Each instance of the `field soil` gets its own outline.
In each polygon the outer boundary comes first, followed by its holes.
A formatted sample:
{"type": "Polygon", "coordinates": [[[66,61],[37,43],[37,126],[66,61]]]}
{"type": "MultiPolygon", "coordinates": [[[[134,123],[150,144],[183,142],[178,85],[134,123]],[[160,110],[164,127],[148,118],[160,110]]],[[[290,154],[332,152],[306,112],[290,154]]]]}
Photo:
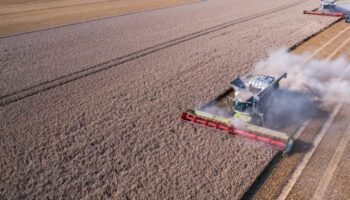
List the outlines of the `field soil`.
{"type": "Polygon", "coordinates": [[[318,2],[283,0],[279,1],[267,0],[262,4],[252,0],[218,0],[208,1],[105,19],[9,37],[0,38],[0,150],[0,197],[4,199],[40,198],[63,199],[97,199],[101,198],[128,199],[240,199],[278,151],[264,144],[222,134],[215,131],[182,123],[179,118],[182,111],[208,101],[228,88],[231,79],[251,70],[254,63],[264,58],[271,49],[291,46],[332,23],[336,19],[302,15],[303,9],[311,9],[317,6],[318,2]]]}
{"type": "Polygon", "coordinates": [[[0,1],[0,36],[32,31],[75,23],[83,21],[91,20],[130,13],[131,12],[137,12],[160,8],[178,5],[186,3],[200,1],[198,0],[129,0],[13,0],[0,1]]]}

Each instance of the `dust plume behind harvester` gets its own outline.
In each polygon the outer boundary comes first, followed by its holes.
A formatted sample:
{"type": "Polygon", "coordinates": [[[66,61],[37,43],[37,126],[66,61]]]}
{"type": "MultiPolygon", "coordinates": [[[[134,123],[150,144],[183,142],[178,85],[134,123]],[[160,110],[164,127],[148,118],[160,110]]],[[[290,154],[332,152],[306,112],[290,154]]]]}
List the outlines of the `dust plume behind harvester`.
{"type": "Polygon", "coordinates": [[[230,83],[231,88],[216,98],[205,105],[195,109],[188,110],[182,114],[182,120],[224,131],[230,134],[237,135],[267,143],[277,148],[285,153],[289,153],[291,150],[293,145],[294,139],[285,133],[267,128],[265,126],[265,114],[267,110],[273,106],[271,103],[270,99],[279,92],[279,81],[288,75],[284,73],[277,78],[266,75],[254,75],[248,74],[237,78],[230,83]]]}
{"type": "Polygon", "coordinates": [[[340,17],[345,17],[347,22],[350,22],[348,18],[349,18],[350,14],[349,15],[349,10],[341,6],[343,4],[349,4],[350,2],[350,1],[346,1],[328,0],[320,0],[320,7],[310,11],[304,11],[304,14],[319,15],[325,16],[340,17]]]}

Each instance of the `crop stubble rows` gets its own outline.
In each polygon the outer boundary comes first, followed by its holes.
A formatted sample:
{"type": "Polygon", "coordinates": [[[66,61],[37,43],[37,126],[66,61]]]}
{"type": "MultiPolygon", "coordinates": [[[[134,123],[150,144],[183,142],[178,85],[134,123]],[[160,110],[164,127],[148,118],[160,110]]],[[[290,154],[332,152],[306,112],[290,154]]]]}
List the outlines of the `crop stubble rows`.
{"type": "Polygon", "coordinates": [[[221,30],[240,23],[280,11],[302,3],[309,0],[302,0],[299,1],[260,13],[250,16],[242,18],[229,22],[212,27],[172,40],[166,42],[152,47],[146,48],[125,56],[121,57],[93,66],[84,69],[49,81],[43,82],[37,85],[33,86],[11,93],[0,96],[0,106],[8,104],[36,94],[41,92],[76,80],[110,68],[115,67],[119,65],[141,57],[161,50],[196,38],[202,36],[206,35],[213,32],[221,30]]]}
{"type": "Polygon", "coordinates": [[[9,1],[8,0],[0,3],[0,36],[9,36],[15,34],[21,34],[27,32],[51,28],[59,26],[64,26],[75,23],[79,23],[90,20],[96,20],[107,17],[149,10],[181,5],[188,3],[199,2],[195,0],[169,0],[165,1],[155,0],[86,0],[58,0],[41,1],[39,0],[9,1]]]}
{"type": "MultiPolygon", "coordinates": [[[[349,121],[348,110],[348,106],[342,106],[346,108],[339,113],[338,113],[334,121],[319,145],[310,161],[295,185],[289,193],[288,199],[310,199],[315,191],[317,185],[317,181],[321,176],[325,167],[326,167],[343,135],[349,121]]],[[[277,198],[293,172],[302,159],[312,142],[326,120],[328,115],[324,113],[320,115],[316,115],[308,124],[306,128],[302,133],[301,137],[296,142],[295,149],[296,152],[289,156],[282,159],[273,169],[269,177],[265,181],[263,186],[259,188],[254,195],[254,199],[277,198]]],[[[338,23],[309,40],[293,51],[297,53],[309,52],[320,47],[324,43],[332,38],[337,33],[347,28],[346,24],[342,22],[338,22],[338,23]]],[[[342,52],[334,52],[340,44],[344,42],[344,38],[348,38],[350,31],[347,31],[316,55],[317,58],[324,58],[331,54],[335,56],[340,55],[347,46],[343,47],[342,52]]],[[[339,193],[346,193],[346,190],[343,190],[339,193]]]]}
{"type": "Polygon", "coordinates": [[[344,104],[331,125],[326,134],[319,145],[314,153],[314,156],[309,160],[307,167],[303,171],[300,177],[292,189],[287,199],[311,199],[322,176],[342,138],[348,126],[350,121],[349,113],[350,109],[348,104],[344,104]]]}
{"type": "MultiPolygon", "coordinates": [[[[311,28],[293,22],[301,22],[309,19],[296,15],[303,6],[295,6],[272,16],[263,17],[217,31],[144,56],[83,78],[78,79],[1,107],[0,146],[5,150],[0,152],[2,171],[0,190],[4,198],[29,198],[37,196],[52,198],[92,198],[103,197],[126,198],[165,198],[169,197],[210,199],[217,198],[235,199],[240,197],[266,165],[276,152],[272,149],[262,144],[230,137],[205,129],[179,123],[180,112],[216,95],[226,87],[232,76],[248,71],[255,61],[266,56],[266,49],[286,44],[291,45],[317,30],[332,20],[315,23],[311,28]],[[266,20],[269,26],[278,27],[271,33],[266,33],[266,27],[258,20],[266,20]],[[292,39],[288,34],[293,30],[298,30],[292,39]],[[288,27],[280,25],[286,23],[286,19],[291,21],[288,27]],[[280,20],[279,13],[286,18],[280,20]],[[281,36],[271,39],[271,35],[281,36]]],[[[38,33],[14,37],[17,41],[38,34],[38,33]]],[[[66,27],[54,31],[70,29],[66,27]]],[[[51,30],[41,34],[49,34],[51,30]]]]}

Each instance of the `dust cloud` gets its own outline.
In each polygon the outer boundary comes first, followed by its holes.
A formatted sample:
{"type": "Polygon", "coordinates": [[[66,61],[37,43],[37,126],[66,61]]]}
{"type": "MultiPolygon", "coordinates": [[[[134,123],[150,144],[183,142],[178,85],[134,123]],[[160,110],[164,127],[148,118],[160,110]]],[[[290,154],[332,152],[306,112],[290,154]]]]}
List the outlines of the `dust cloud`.
{"type": "Polygon", "coordinates": [[[292,91],[302,92],[311,95],[316,99],[323,102],[332,103],[343,101],[350,101],[350,62],[344,57],[340,57],[334,60],[317,60],[315,59],[305,62],[309,58],[309,54],[298,55],[290,53],[287,49],[279,49],[270,52],[268,58],[257,63],[254,69],[255,73],[277,76],[285,72],[288,74],[287,78],[282,81],[284,87],[292,91]]]}

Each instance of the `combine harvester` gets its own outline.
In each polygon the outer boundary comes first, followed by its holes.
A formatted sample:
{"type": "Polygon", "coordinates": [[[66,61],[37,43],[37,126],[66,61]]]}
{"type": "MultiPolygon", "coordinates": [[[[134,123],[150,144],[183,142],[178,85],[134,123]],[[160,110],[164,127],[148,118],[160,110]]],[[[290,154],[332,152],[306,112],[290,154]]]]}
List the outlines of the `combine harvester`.
{"type": "Polygon", "coordinates": [[[337,5],[343,4],[350,3],[350,1],[345,1],[339,2],[336,0],[321,0],[320,3],[320,7],[310,11],[304,11],[304,14],[319,15],[325,16],[340,17],[344,17],[346,18],[346,22],[350,22],[348,19],[349,17],[349,10],[348,10],[337,5]]]}
{"type": "Polygon", "coordinates": [[[250,74],[237,78],[231,82],[231,88],[217,98],[205,105],[199,108],[186,111],[181,116],[182,120],[209,127],[226,132],[233,135],[239,135],[248,138],[264,142],[276,147],[284,153],[289,153],[291,150],[293,145],[294,139],[285,133],[270,129],[264,127],[264,114],[271,105],[270,100],[278,91],[279,87],[279,82],[282,78],[286,78],[288,74],[284,73],[280,77],[276,78],[271,76],[261,75],[250,75],[250,74]]]}

